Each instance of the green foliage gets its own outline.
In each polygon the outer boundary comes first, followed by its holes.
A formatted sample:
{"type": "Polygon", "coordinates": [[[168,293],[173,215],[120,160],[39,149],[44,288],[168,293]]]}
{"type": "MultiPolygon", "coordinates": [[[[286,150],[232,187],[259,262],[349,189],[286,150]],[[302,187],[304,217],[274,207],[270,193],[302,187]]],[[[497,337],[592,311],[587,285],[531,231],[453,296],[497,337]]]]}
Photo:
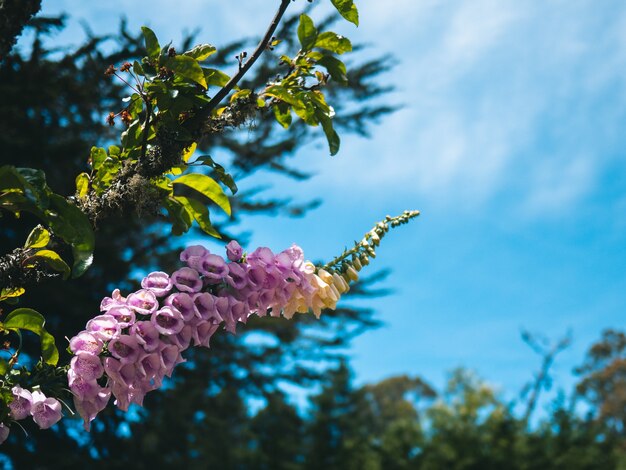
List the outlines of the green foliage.
{"type": "Polygon", "coordinates": [[[353,0],[331,0],[333,4],[342,17],[354,24],[358,27],[359,21],[358,11],[356,5],[354,5],[353,0]]]}
{"type": "Polygon", "coordinates": [[[45,318],[40,314],[34,310],[26,308],[21,308],[12,311],[0,325],[0,331],[7,332],[14,332],[18,333],[22,330],[26,330],[36,334],[40,337],[42,358],[45,363],[55,367],[59,359],[59,354],[55,344],[54,337],[44,329],[45,322],[45,318]]]}
{"type": "MultiPolygon", "coordinates": [[[[26,168],[17,168],[6,165],[0,168],[0,208],[11,212],[18,218],[23,211],[32,213],[47,225],[55,235],[71,246],[73,257],[72,273],[74,277],[80,277],[92,263],[95,240],[90,221],[80,209],[63,197],[53,192],[48,186],[43,171],[26,168]]],[[[66,264],[58,254],[51,255],[48,250],[42,258],[47,262],[52,263],[52,267],[64,273],[66,264]]],[[[26,248],[39,248],[37,246],[26,248]]]]}

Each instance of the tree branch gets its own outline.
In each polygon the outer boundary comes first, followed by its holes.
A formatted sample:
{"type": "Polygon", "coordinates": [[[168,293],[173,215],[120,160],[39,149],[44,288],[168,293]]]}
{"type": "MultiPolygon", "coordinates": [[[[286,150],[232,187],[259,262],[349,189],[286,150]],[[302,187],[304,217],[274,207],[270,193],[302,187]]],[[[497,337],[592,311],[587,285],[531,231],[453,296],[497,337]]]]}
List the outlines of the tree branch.
{"type": "Polygon", "coordinates": [[[281,4],[267,30],[265,34],[248,60],[240,67],[238,71],[227,83],[222,89],[220,89],[207,105],[197,112],[195,116],[189,121],[189,125],[195,129],[199,128],[202,121],[210,116],[211,113],[219,104],[232,90],[248,71],[252,66],[268,47],[277,28],[288,7],[291,0],[281,0],[281,4]]]}

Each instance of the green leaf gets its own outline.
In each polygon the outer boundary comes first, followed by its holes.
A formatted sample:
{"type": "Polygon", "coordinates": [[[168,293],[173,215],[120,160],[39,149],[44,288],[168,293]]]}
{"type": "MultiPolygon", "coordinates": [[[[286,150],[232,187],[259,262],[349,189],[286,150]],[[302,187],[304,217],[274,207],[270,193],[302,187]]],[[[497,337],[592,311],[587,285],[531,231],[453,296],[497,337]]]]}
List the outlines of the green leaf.
{"type": "Polygon", "coordinates": [[[328,55],[321,58],[318,62],[318,64],[326,68],[332,79],[342,84],[347,84],[348,80],[346,67],[344,63],[340,60],[332,56],[328,55]]]}
{"type": "Polygon", "coordinates": [[[212,159],[209,155],[201,156],[194,160],[194,163],[199,163],[211,167],[213,170],[216,178],[230,189],[233,195],[237,193],[238,188],[233,178],[230,174],[225,171],[224,167],[219,164],[212,159]]]}
{"type": "Polygon", "coordinates": [[[43,248],[47,246],[50,240],[50,234],[42,225],[37,225],[30,233],[24,246],[24,248],[28,249],[39,248],[43,248]]]}
{"type": "Polygon", "coordinates": [[[197,143],[195,142],[185,149],[183,153],[182,158],[184,162],[188,162],[188,161],[195,151],[197,147],[197,143]]]}
{"type": "Polygon", "coordinates": [[[76,184],[77,196],[81,199],[88,195],[89,189],[89,175],[84,172],[77,176],[75,182],[76,184]]]}
{"type": "Polygon", "coordinates": [[[227,84],[230,79],[228,75],[221,71],[216,69],[203,68],[204,77],[208,86],[215,86],[222,87],[227,84]]]}
{"type": "Polygon", "coordinates": [[[343,18],[357,26],[359,25],[359,17],[357,8],[354,4],[353,0],[331,0],[332,3],[343,18]]]}
{"type": "Polygon", "coordinates": [[[90,155],[90,160],[92,168],[97,171],[108,157],[105,148],[94,147],[91,148],[90,155]]]}
{"type": "Polygon", "coordinates": [[[207,207],[201,202],[196,199],[190,198],[183,196],[176,196],[175,199],[182,204],[186,211],[193,216],[193,217],[204,232],[216,238],[221,238],[221,235],[214,228],[211,224],[207,207]]]}
{"type": "Polygon", "coordinates": [[[192,224],[193,218],[185,208],[181,202],[171,197],[169,197],[163,200],[163,205],[168,212],[170,221],[172,222],[172,234],[179,236],[188,231],[192,224]]]}
{"type": "Polygon", "coordinates": [[[231,216],[231,209],[229,201],[221,186],[212,178],[206,175],[196,173],[182,176],[173,181],[173,185],[184,185],[202,194],[217,204],[227,215],[231,216]]]}
{"type": "Polygon", "coordinates": [[[292,122],[292,118],[291,107],[289,104],[282,102],[277,102],[273,107],[274,114],[276,119],[281,125],[282,127],[286,129],[290,126],[292,122]]]}
{"type": "Polygon", "coordinates": [[[9,368],[9,366],[8,362],[4,359],[0,359],[0,375],[4,375],[8,372],[9,368]]]}
{"type": "Polygon", "coordinates": [[[15,299],[19,297],[25,293],[25,289],[22,287],[13,287],[11,288],[4,288],[0,290],[0,301],[6,301],[9,299],[15,299]]]}
{"type": "Polygon", "coordinates": [[[210,56],[214,54],[217,50],[215,46],[207,44],[202,44],[195,47],[189,51],[185,52],[183,55],[189,56],[198,61],[202,61],[206,59],[210,56]]]}
{"type": "Polygon", "coordinates": [[[34,310],[26,308],[21,308],[13,311],[7,316],[3,324],[4,329],[17,330],[25,330],[30,331],[40,336],[42,353],[42,357],[45,363],[55,366],[59,358],[59,354],[55,344],[54,337],[47,332],[44,328],[45,322],[45,318],[39,313],[34,310]]]}
{"type": "MultiPolygon", "coordinates": [[[[30,259],[34,261],[38,261],[40,260],[47,264],[51,268],[56,271],[62,273],[64,280],[68,278],[70,273],[70,268],[60,256],[55,252],[51,250],[44,250],[46,249],[37,251],[30,259]]],[[[25,267],[30,267],[30,264],[25,267]]]]}
{"type": "Polygon", "coordinates": [[[316,114],[324,132],[326,136],[328,143],[331,156],[337,155],[340,147],[340,139],[337,133],[334,129],[331,118],[325,113],[318,108],[316,110],[316,114]]]}
{"type": "Polygon", "coordinates": [[[173,71],[178,75],[193,81],[199,84],[205,88],[208,88],[207,82],[205,78],[203,70],[195,59],[191,57],[183,55],[179,55],[172,57],[167,57],[165,60],[164,65],[173,71]]]}
{"type": "Polygon", "coordinates": [[[275,85],[268,87],[265,93],[266,95],[283,101],[293,106],[298,106],[301,104],[294,95],[290,93],[288,89],[280,85],[275,85]]]}
{"type": "Polygon", "coordinates": [[[325,49],[337,54],[342,54],[346,52],[352,51],[352,45],[349,39],[343,36],[337,34],[333,32],[322,32],[317,38],[314,43],[314,47],[325,49]]]}
{"type": "Polygon", "coordinates": [[[82,275],[92,263],[95,243],[94,233],[88,218],[78,207],[70,203],[60,195],[52,194],[50,199],[54,212],[48,210],[48,217],[50,226],[55,234],[71,245],[74,259],[72,270],[73,277],[76,278],[82,275]]]}
{"type": "Polygon", "coordinates": [[[297,33],[301,46],[302,50],[308,50],[312,48],[316,38],[318,34],[318,32],[312,20],[309,16],[305,14],[301,14],[298,28],[297,33]]]}
{"type": "Polygon", "coordinates": [[[238,91],[232,95],[229,101],[231,103],[235,102],[236,100],[245,98],[251,95],[252,91],[253,90],[247,89],[243,89],[238,91]]]}
{"type": "Polygon", "coordinates": [[[141,29],[143,34],[148,57],[153,60],[158,58],[161,48],[154,32],[148,27],[142,26],[141,29]]]}

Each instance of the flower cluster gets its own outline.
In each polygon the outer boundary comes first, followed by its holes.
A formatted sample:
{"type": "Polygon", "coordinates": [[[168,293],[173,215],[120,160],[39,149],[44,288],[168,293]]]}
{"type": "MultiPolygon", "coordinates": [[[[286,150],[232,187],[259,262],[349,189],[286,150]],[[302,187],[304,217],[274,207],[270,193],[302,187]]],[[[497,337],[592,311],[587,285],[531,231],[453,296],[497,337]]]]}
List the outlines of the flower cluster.
{"type": "Polygon", "coordinates": [[[262,246],[246,256],[238,243],[233,241],[226,246],[226,259],[210,252],[202,246],[192,246],[181,252],[180,259],[187,265],[170,275],[163,272],[152,272],[141,281],[142,289],[123,297],[118,289],[101,302],[101,314],[90,320],[84,330],[71,339],[70,348],[74,355],[68,374],[69,387],[73,394],[76,409],[83,418],[87,431],[91,421],[107,404],[112,394],[119,409],[126,410],[131,403],[142,405],[145,394],[160,387],[164,378],[171,376],[175,365],[185,361],[180,354],[192,345],[208,347],[212,336],[222,323],[227,331],[235,334],[237,322],[245,323],[251,314],[292,317],[296,313],[305,313],[312,309],[318,318],[323,308],[334,308],[341,294],[349,290],[348,281],[357,279],[354,269],[343,276],[320,269],[305,260],[302,250],[295,245],[277,254],[262,246]]]}
{"type": "MultiPolygon", "coordinates": [[[[47,396],[39,390],[30,391],[19,386],[16,386],[11,389],[13,397],[9,405],[9,415],[11,419],[17,421],[32,417],[33,421],[42,429],[47,429],[54,425],[62,418],[61,405],[57,399],[47,396]]],[[[0,443],[4,442],[8,437],[10,429],[8,425],[0,424],[0,443]]]]}

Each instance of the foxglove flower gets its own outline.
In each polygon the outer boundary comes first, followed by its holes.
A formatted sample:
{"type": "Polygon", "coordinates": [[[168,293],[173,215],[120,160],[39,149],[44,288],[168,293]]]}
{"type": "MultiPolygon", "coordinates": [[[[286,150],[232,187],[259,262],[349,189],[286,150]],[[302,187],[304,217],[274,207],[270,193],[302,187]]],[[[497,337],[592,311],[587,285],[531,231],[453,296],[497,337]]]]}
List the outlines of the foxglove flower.
{"type": "Polygon", "coordinates": [[[173,283],[168,274],[158,271],[160,272],[152,272],[142,280],[141,285],[143,288],[151,291],[158,297],[162,297],[168,294],[171,290],[173,286],[173,283]]]}
{"type": "Polygon", "coordinates": [[[36,424],[38,424],[41,429],[46,429],[57,423],[62,418],[61,405],[55,398],[49,398],[39,391],[34,391],[32,394],[33,402],[31,408],[31,414],[36,424]]]}
{"type": "Polygon", "coordinates": [[[33,399],[31,392],[19,386],[16,386],[12,388],[13,399],[9,406],[10,413],[9,414],[12,419],[16,420],[20,420],[24,419],[30,415],[33,399]]]}

